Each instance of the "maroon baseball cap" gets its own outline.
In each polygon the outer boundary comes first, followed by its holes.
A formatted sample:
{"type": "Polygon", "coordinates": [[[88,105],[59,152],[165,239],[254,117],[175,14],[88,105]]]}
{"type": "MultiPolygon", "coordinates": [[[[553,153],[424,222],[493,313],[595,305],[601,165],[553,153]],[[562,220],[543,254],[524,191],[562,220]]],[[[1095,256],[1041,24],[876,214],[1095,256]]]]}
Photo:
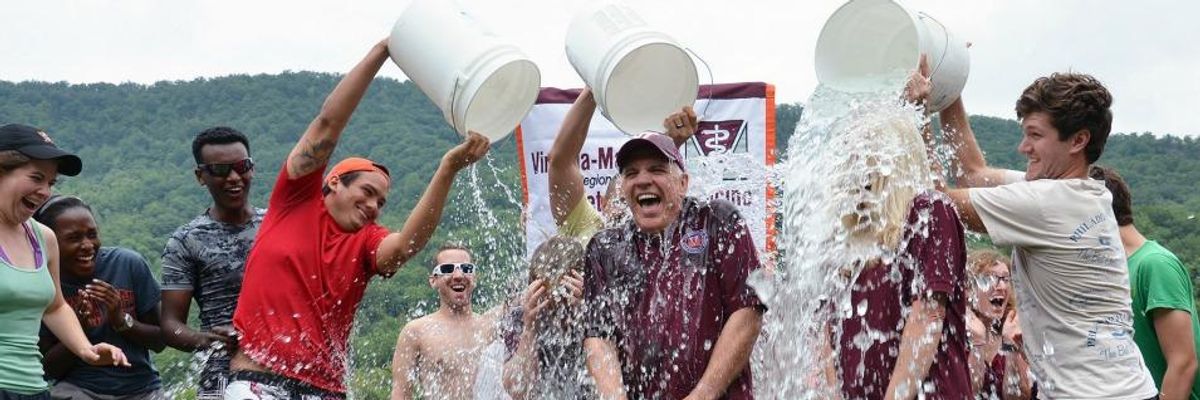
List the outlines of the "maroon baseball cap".
{"type": "Polygon", "coordinates": [[[655,132],[644,132],[624,143],[618,151],[616,155],[616,161],[619,171],[623,169],[631,159],[629,158],[639,150],[646,148],[654,149],[665,158],[679,166],[682,171],[686,171],[682,156],[680,155],[678,147],[671,138],[663,134],[655,132]]]}
{"type": "Polygon", "coordinates": [[[49,136],[44,131],[30,126],[18,124],[9,124],[0,127],[0,150],[15,150],[31,159],[42,160],[55,160],[58,164],[58,173],[68,176],[77,176],[81,171],[82,167],[81,158],[57,147],[49,136]]]}

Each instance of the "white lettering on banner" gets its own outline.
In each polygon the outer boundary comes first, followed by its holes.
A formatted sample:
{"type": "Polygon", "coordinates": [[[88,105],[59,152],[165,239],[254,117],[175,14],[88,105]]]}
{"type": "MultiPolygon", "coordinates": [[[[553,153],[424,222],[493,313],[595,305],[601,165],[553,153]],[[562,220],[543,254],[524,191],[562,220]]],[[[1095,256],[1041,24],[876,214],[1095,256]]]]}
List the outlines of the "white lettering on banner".
{"type": "Polygon", "coordinates": [[[718,191],[709,197],[713,199],[723,199],[729,201],[735,205],[740,207],[753,205],[757,201],[755,194],[750,191],[734,189],[728,189],[726,190],[718,191]]]}
{"type": "MultiPolygon", "coordinates": [[[[688,194],[698,198],[725,199],[736,205],[747,223],[760,253],[766,252],[769,239],[767,174],[775,149],[773,123],[766,121],[767,115],[774,115],[773,87],[763,83],[718,85],[724,90],[700,97],[693,107],[704,114],[695,134],[681,149],[690,179],[688,194]],[[763,93],[758,97],[746,97],[748,93],[763,93]],[[724,97],[719,93],[739,93],[724,97]]],[[[557,232],[549,205],[548,154],[570,107],[573,94],[560,89],[543,88],[540,97],[544,102],[536,104],[523,120],[518,130],[517,140],[524,160],[522,164],[527,212],[525,221],[527,249],[530,253],[540,243],[557,232]]],[[[579,156],[579,167],[583,175],[584,197],[594,207],[600,209],[601,200],[617,175],[616,152],[630,137],[615,128],[601,113],[595,113],[590,124],[587,138],[579,156]]]]}

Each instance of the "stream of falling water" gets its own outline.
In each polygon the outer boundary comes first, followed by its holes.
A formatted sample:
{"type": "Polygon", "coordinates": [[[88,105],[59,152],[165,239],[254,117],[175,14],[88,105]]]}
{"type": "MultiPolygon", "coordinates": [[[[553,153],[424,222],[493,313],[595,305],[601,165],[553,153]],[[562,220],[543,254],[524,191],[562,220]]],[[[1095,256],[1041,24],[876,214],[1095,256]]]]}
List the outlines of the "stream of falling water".
{"type": "MultiPolygon", "coordinates": [[[[890,264],[899,246],[886,246],[859,237],[880,230],[890,211],[884,205],[891,196],[910,196],[930,188],[931,173],[899,160],[926,160],[921,146],[912,144],[913,137],[926,122],[920,110],[899,100],[899,91],[892,90],[869,93],[844,93],[822,86],[814,92],[789,143],[786,157],[771,175],[782,194],[778,206],[782,221],[776,272],[755,274],[750,281],[770,310],[764,315],[764,327],[752,360],[757,397],[767,399],[825,399],[840,390],[839,383],[823,374],[836,358],[835,339],[840,332],[837,321],[849,316],[861,317],[868,312],[865,302],[855,306],[850,302],[851,284],[865,265],[876,258],[890,264]],[[897,137],[909,134],[906,141],[897,137]]],[[[853,341],[861,349],[896,333],[870,330],[853,341]]],[[[904,74],[882,79],[879,87],[902,88],[904,74]]]]}

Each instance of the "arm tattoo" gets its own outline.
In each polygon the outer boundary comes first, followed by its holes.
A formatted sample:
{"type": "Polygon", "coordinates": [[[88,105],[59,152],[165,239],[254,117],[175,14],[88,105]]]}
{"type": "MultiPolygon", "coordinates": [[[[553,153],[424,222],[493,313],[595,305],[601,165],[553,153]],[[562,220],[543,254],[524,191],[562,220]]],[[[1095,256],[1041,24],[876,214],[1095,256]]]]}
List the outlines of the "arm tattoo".
{"type": "Polygon", "coordinates": [[[294,177],[298,177],[303,176],[327,164],[331,155],[337,144],[336,140],[328,138],[315,139],[317,140],[302,139],[301,143],[297,147],[298,151],[295,156],[289,163],[289,174],[294,177]]]}

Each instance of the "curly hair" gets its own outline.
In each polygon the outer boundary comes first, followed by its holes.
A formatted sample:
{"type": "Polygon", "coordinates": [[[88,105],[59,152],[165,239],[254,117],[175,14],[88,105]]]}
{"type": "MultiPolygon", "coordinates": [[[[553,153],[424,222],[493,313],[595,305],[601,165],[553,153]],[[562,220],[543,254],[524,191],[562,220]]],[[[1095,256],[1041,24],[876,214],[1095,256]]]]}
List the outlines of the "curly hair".
{"type": "Polygon", "coordinates": [[[1112,104],[1112,96],[1102,83],[1091,75],[1067,72],[1039,78],[1026,88],[1016,103],[1015,111],[1020,120],[1034,113],[1043,112],[1050,116],[1052,125],[1059,131],[1058,136],[1059,141],[1065,141],[1075,134],[1083,130],[1089,131],[1090,139],[1084,151],[1089,164],[1097,161],[1101,156],[1111,129],[1112,115],[1110,108],[1112,104]]]}
{"type": "Polygon", "coordinates": [[[246,136],[241,132],[233,128],[221,126],[217,126],[203,130],[194,137],[192,144],[192,154],[197,165],[204,163],[201,154],[202,148],[207,145],[214,145],[236,143],[240,143],[244,145],[249,155],[250,149],[250,144],[246,136]]]}

